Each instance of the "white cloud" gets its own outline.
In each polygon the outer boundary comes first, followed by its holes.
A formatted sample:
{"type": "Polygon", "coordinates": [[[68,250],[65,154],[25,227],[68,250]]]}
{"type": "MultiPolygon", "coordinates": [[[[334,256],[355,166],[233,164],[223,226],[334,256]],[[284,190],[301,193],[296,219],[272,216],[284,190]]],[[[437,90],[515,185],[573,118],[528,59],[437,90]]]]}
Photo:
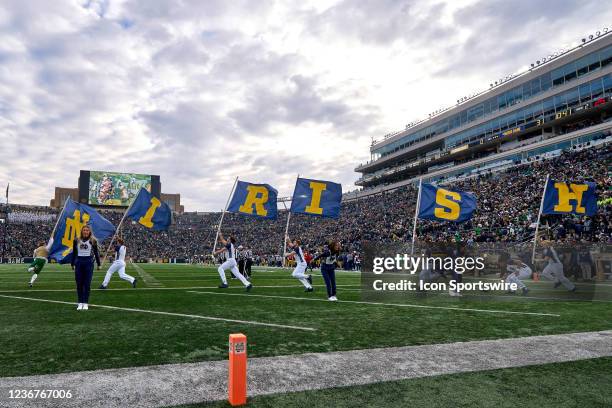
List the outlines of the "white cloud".
{"type": "Polygon", "coordinates": [[[612,14],[596,1],[565,1],[563,5],[551,7],[549,1],[485,2],[470,0],[444,2],[379,0],[345,1],[175,1],[27,1],[11,0],[0,3],[0,183],[11,181],[13,202],[47,204],[55,186],[76,186],[79,169],[99,169],[160,174],[165,192],[180,192],[188,210],[217,210],[223,205],[234,176],[275,185],[282,195],[290,194],[295,174],[341,181],[348,191],[358,176],[352,169],[367,158],[369,141],[441,107],[507,73],[606,24],[612,14]]]}

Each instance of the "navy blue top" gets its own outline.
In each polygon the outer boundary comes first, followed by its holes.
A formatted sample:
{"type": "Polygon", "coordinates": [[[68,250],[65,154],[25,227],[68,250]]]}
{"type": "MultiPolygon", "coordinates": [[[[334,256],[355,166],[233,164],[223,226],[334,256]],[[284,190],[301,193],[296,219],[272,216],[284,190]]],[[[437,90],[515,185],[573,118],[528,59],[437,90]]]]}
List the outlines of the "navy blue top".
{"type": "Polygon", "coordinates": [[[228,253],[228,259],[235,258],[234,249],[232,243],[228,241],[225,247],[227,249],[228,253]]]}
{"type": "Polygon", "coordinates": [[[93,262],[95,257],[95,261],[98,266],[101,264],[99,254],[98,248],[97,241],[92,242],[92,254],[88,257],[78,256],[78,244],[79,240],[78,238],[73,241],[73,250],[72,255],[71,265],[74,266],[78,258],[85,261],[89,260],[89,261],[93,262]]]}

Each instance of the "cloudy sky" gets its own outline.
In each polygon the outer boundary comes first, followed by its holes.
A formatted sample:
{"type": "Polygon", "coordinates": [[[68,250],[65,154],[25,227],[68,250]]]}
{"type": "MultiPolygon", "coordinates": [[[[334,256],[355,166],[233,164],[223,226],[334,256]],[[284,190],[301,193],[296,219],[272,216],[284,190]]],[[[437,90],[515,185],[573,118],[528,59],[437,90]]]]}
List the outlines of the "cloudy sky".
{"type": "Polygon", "coordinates": [[[54,186],[76,187],[79,169],[89,169],[160,174],[164,193],[181,193],[187,210],[217,210],[223,207],[235,175],[249,181],[271,183],[283,195],[291,194],[295,175],[339,181],[349,191],[358,177],[353,168],[369,158],[369,142],[437,109],[454,103],[458,97],[487,87],[490,81],[525,68],[532,61],[578,41],[611,21],[612,9],[600,1],[496,0],[409,1],[391,0],[318,0],[314,1],[222,0],[131,1],[109,0],[1,0],[0,5],[0,186],[11,183],[11,202],[48,205],[54,186]]]}

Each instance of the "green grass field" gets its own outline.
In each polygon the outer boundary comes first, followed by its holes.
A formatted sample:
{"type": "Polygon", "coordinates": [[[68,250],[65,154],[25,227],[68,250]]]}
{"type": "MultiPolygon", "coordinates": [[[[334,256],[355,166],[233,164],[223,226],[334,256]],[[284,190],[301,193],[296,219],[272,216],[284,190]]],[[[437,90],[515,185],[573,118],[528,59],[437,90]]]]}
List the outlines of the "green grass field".
{"type": "MultiPolygon", "coordinates": [[[[87,312],[76,312],[73,273],[68,266],[47,265],[33,288],[28,288],[29,275],[26,265],[0,265],[0,377],[53,373],[110,368],[226,359],[228,334],[242,331],[248,337],[250,357],[454,342],[612,329],[612,304],[604,302],[517,301],[482,301],[469,297],[430,296],[423,300],[407,298],[389,305],[363,301],[360,289],[360,274],[351,272],[338,272],[338,303],[327,302],[323,281],[319,273],[314,274],[315,293],[305,293],[300,283],[291,277],[288,270],[255,269],[253,277],[254,290],[247,294],[238,280],[230,280],[230,289],[217,289],[219,278],[215,268],[189,265],[129,264],[126,272],[139,278],[138,288],[134,289],[115,275],[107,291],[93,290],[89,301],[93,306],[87,312]]],[[[363,403],[385,403],[384,393],[422,382],[426,394],[436,394],[436,379],[419,379],[364,387],[354,395],[380,393],[380,399],[363,399],[363,403]]],[[[580,370],[580,363],[566,363],[577,370],[568,381],[581,381],[580,374],[589,375],[589,370],[580,370]]],[[[457,375],[456,381],[482,381],[488,374],[457,375]]],[[[312,392],[324,402],[334,391],[345,396],[347,389],[312,392]]],[[[611,359],[603,359],[594,365],[609,373],[612,365],[611,359]]],[[[95,273],[92,287],[97,288],[104,275],[104,269],[95,273]]],[[[266,406],[269,397],[255,398],[261,406],[266,406]]],[[[294,398],[289,394],[277,398],[294,398]]]]}
{"type": "MultiPolygon", "coordinates": [[[[602,358],[575,362],[457,374],[380,383],[362,386],[346,387],[304,392],[289,393],[249,398],[248,406],[253,408],[274,407],[334,407],[338,408],[371,407],[466,408],[515,408],[519,407],[592,408],[612,407],[612,395],[609,391],[609,387],[612,382],[612,358],[602,358]]],[[[231,407],[230,403],[224,402],[190,405],[180,408],[211,408],[231,407]]]]}

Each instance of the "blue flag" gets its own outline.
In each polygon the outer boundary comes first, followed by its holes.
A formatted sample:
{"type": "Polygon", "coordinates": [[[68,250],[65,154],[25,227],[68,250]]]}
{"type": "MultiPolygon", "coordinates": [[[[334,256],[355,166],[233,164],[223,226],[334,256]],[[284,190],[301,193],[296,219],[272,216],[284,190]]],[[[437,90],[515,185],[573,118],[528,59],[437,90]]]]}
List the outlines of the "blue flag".
{"type": "Polygon", "coordinates": [[[442,221],[446,221],[461,222],[469,220],[477,207],[476,198],[472,193],[447,189],[430,184],[423,183],[421,186],[421,193],[418,218],[442,221]]]}
{"type": "Polygon", "coordinates": [[[167,230],[172,222],[172,212],[169,206],[154,196],[144,188],[141,188],[137,196],[125,217],[129,218],[150,229],[157,230],[167,230]]]}
{"type": "Polygon", "coordinates": [[[562,182],[549,179],[545,189],[542,211],[542,214],[571,214],[592,216],[596,214],[597,208],[596,183],[592,182],[573,183],[571,182],[562,182]]]}
{"type": "Polygon", "coordinates": [[[340,184],[333,182],[298,178],[295,187],[290,212],[326,217],[335,218],[339,217],[342,194],[342,188],[340,184]]]}
{"type": "Polygon", "coordinates": [[[80,235],[82,225],[90,225],[93,234],[96,238],[100,242],[114,234],[115,228],[112,223],[100,215],[96,210],[89,206],[75,202],[68,198],[56,228],[53,244],[50,250],[49,258],[54,259],[60,263],[69,263],[72,258],[73,240],[80,235]]]}
{"type": "Polygon", "coordinates": [[[242,181],[238,181],[232,198],[227,210],[231,212],[260,217],[272,219],[276,219],[277,215],[277,190],[267,184],[255,184],[242,181]]]}

